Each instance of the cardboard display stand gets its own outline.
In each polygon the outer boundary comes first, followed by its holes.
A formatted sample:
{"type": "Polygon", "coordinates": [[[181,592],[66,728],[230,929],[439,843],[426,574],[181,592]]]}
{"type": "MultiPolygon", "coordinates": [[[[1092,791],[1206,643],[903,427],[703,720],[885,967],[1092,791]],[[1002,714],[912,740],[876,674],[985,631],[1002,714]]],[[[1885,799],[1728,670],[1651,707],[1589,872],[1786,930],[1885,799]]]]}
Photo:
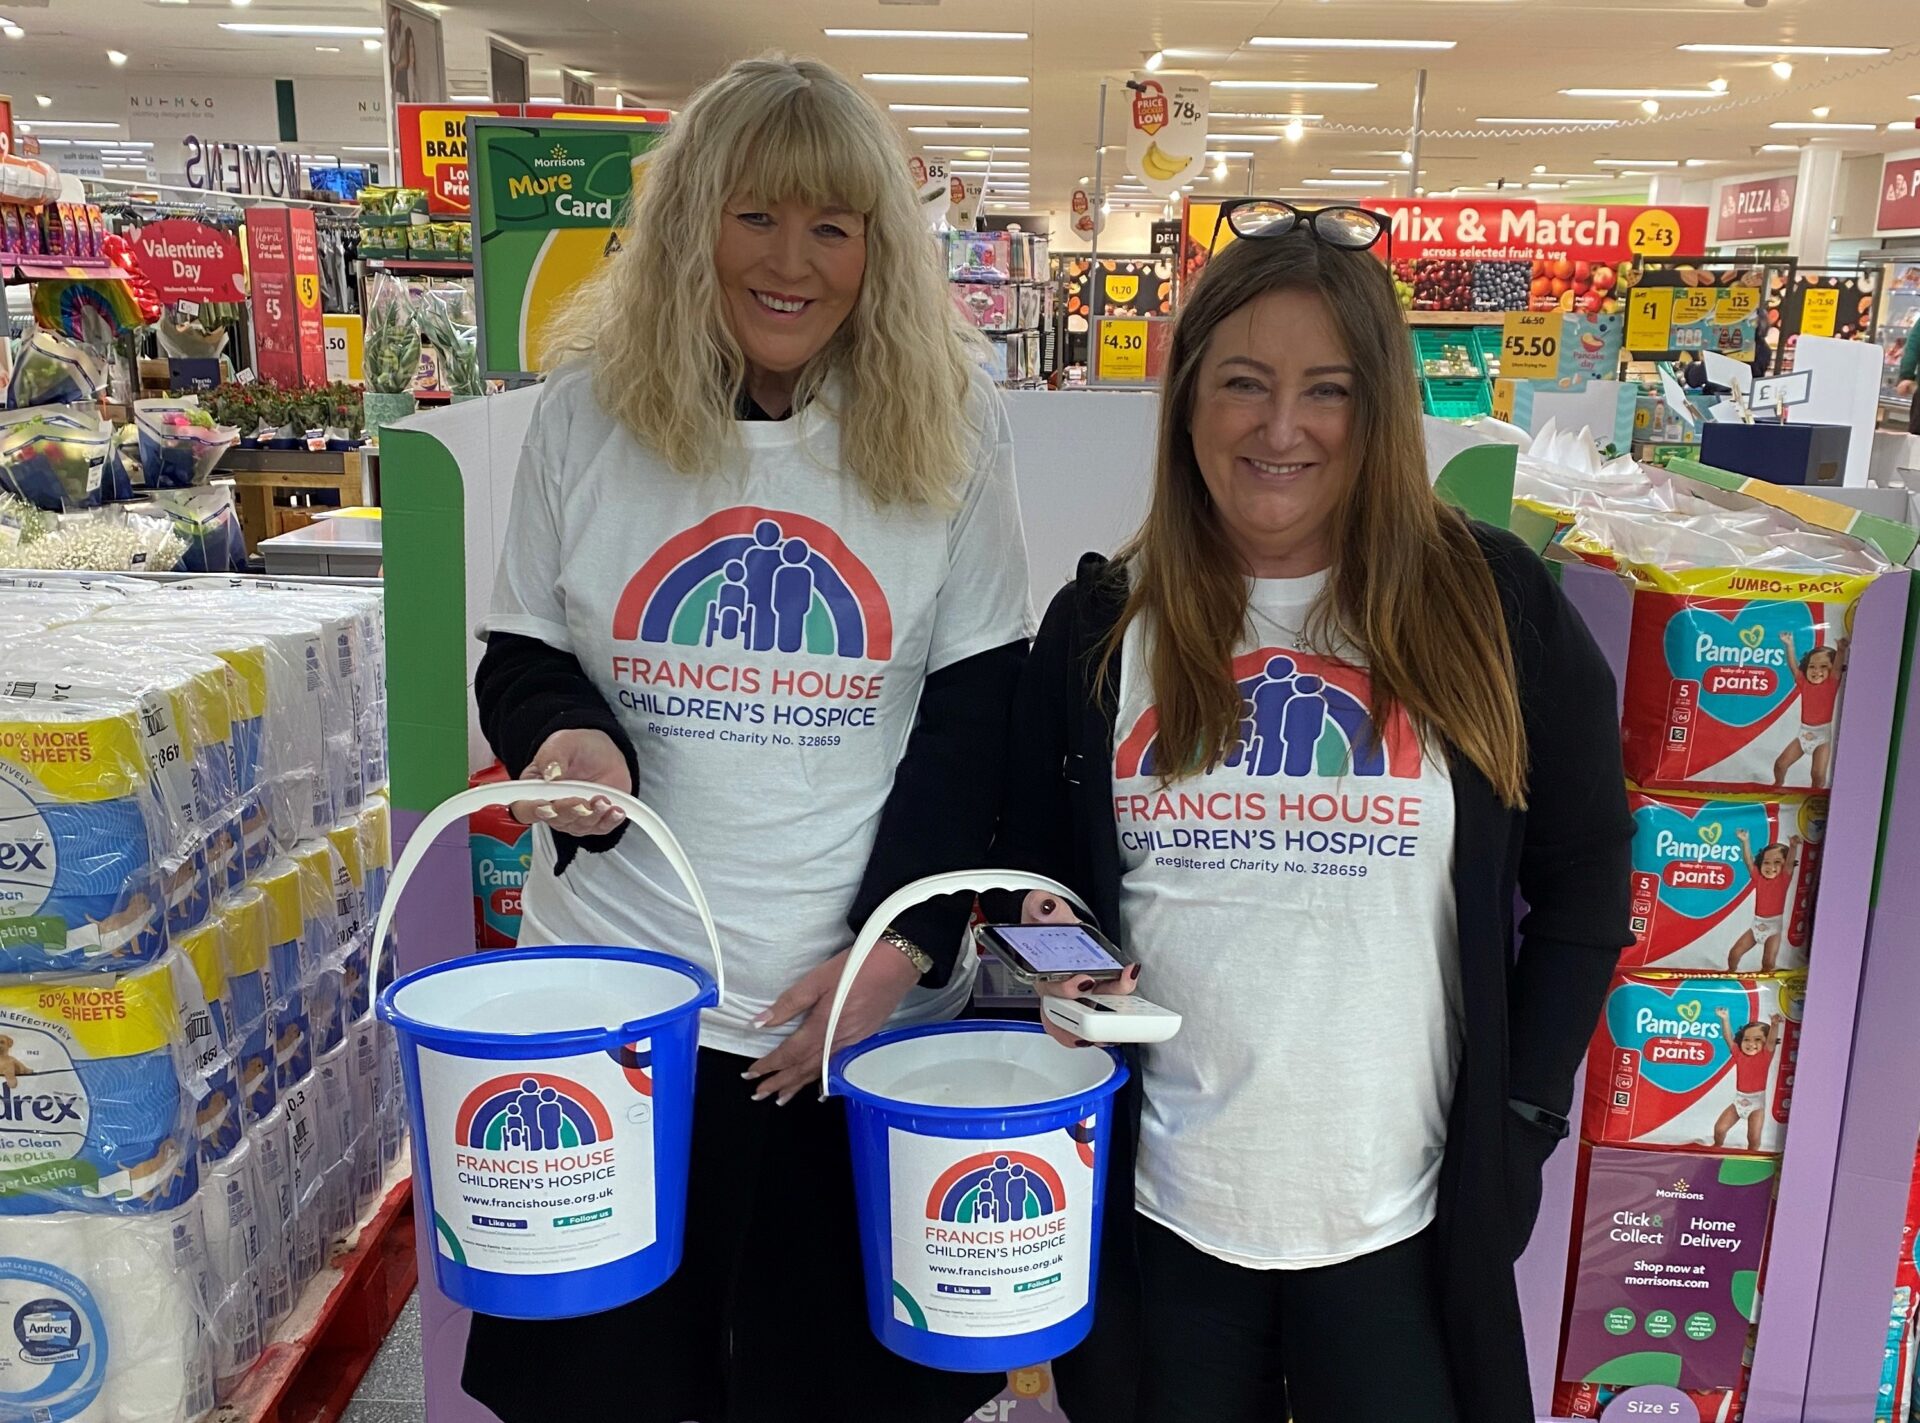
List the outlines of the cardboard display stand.
{"type": "MultiPolygon", "coordinates": [[[[1888,845],[1920,844],[1920,723],[1904,722],[1899,776],[1888,796],[1897,714],[1909,691],[1909,574],[1901,569],[1878,579],[1857,604],[1846,696],[1842,705],[1820,909],[1815,926],[1789,1132],[1781,1172],[1746,1418],[1752,1423],[1810,1423],[1867,1418],[1879,1380],[1894,1262],[1920,1120],[1920,1038],[1910,1027],[1920,996],[1920,880],[1901,862],[1875,893],[1884,814],[1888,845]]],[[[468,691],[480,648],[468,632],[486,603],[532,391],[423,414],[388,429],[382,442],[387,588],[392,604],[390,673],[396,837],[412,831],[425,809],[462,787],[479,746],[469,735],[468,691]]],[[[1061,560],[1114,540],[1086,523],[1088,507],[1142,507],[1155,403],[1152,395],[1034,393],[1015,403],[1016,458],[1039,599],[1058,586],[1061,560]],[[1045,457],[1066,446],[1078,459],[1045,457]]],[[[1550,1160],[1535,1238],[1516,1268],[1538,1411],[1548,1417],[1567,1293],[1577,1145],[1569,1141],[1550,1160]]],[[[400,914],[402,970],[471,950],[470,864],[464,828],[441,836],[400,914]]],[[[466,1330],[461,1313],[422,1286],[428,1396],[436,1423],[486,1423],[487,1413],[458,1390],[466,1330]]],[[[1563,585],[1616,670],[1624,668],[1631,603],[1627,585],[1596,568],[1566,567],[1563,585]]],[[[1038,1376],[1028,1378],[989,1415],[1022,1423],[1065,1423],[1038,1376]]]]}

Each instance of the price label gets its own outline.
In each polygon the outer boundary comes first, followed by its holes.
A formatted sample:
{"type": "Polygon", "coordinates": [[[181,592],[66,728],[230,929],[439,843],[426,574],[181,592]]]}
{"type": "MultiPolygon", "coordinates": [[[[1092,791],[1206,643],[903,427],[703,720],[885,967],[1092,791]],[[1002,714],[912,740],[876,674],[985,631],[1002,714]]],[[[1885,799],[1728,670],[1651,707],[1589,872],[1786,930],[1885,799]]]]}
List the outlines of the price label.
{"type": "Polygon", "coordinates": [[[1809,288],[1805,293],[1800,334],[1818,337],[1832,337],[1836,332],[1840,293],[1837,288],[1809,288]]]}
{"type": "Polygon", "coordinates": [[[297,276],[296,281],[298,300],[303,307],[311,308],[318,305],[320,298],[320,281],[316,274],[303,273],[297,276]]]}
{"type": "Polygon", "coordinates": [[[1147,342],[1148,322],[1140,317],[1103,321],[1100,327],[1099,378],[1103,380],[1143,382],[1147,379],[1147,342]]]}
{"type": "Polygon", "coordinates": [[[1559,368],[1559,337],[1563,314],[1556,312],[1512,312],[1503,317],[1500,374],[1502,379],[1551,379],[1557,376],[1559,368]]]}
{"type": "Polygon", "coordinates": [[[1629,300],[1625,345],[1629,351],[1663,351],[1672,349],[1672,321],[1675,292],[1673,288],[1643,287],[1634,288],[1629,300]]]}
{"type": "Polygon", "coordinates": [[[1707,320],[1716,309],[1718,297],[1714,288],[1684,288],[1677,292],[1672,319],[1674,326],[1691,325],[1707,320]]]}
{"type": "Polygon", "coordinates": [[[1629,234],[1629,247],[1634,254],[1646,256],[1673,256],[1677,250],[1679,241],[1679,223],[1672,213],[1656,208],[1643,213],[1635,219],[1629,234]]]}
{"type": "Polygon", "coordinates": [[[1758,307],[1759,291],[1757,287],[1740,284],[1734,286],[1717,289],[1715,320],[1718,325],[1732,325],[1752,315],[1758,307]]]}
{"type": "Polygon", "coordinates": [[[1517,381],[1504,377],[1494,382],[1492,396],[1492,417],[1513,424],[1517,385],[1517,381]]]}

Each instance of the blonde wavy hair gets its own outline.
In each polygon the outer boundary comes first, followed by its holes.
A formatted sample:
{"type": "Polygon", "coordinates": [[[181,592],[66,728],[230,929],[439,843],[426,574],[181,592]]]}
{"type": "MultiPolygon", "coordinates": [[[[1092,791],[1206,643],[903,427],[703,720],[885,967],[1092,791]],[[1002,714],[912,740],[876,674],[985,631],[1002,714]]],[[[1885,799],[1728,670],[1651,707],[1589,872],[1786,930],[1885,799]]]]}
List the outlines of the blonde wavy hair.
{"type": "Polygon", "coordinates": [[[832,68],[816,61],[775,55],[738,62],[692,97],[647,161],[624,249],[563,310],[555,323],[556,345],[590,364],[594,394],[608,413],[683,474],[706,474],[739,457],[734,411],[747,374],[747,361],[724,316],[713,259],[727,202],[740,195],[765,206],[788,201],[819,207],[843,207],[865,218],[865,273],[857,302],[842,326],[799,376],[794,408],[818,401],[840,422],[841,460],[876,504],[950,505],[973,459],[978,434],[969,418],[974,338],[949,300],[942,263],[907,172],[906,156],[885,114],[832,68]]]}

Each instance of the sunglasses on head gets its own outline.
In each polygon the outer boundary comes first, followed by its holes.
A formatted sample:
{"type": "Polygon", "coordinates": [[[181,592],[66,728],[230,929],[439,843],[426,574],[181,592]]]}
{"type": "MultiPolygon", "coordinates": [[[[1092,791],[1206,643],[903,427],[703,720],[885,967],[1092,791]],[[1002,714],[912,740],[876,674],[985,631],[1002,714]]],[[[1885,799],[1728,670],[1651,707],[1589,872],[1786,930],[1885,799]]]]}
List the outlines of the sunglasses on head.
{"type": "Polygon", "coordinates": [[[1238,238],[1252,240],[1281,237],[1303,226],[1315,239],[1337,248],[1358,251],[1368,250],[1389,234],[1390,220],[1380,213],[1349,204],[1305,209],[1280,200],[1264,198],[1238,198],[1222,203],[1208,250],[1216,251],[1220,227],[1226,225],[1238,238]]]}

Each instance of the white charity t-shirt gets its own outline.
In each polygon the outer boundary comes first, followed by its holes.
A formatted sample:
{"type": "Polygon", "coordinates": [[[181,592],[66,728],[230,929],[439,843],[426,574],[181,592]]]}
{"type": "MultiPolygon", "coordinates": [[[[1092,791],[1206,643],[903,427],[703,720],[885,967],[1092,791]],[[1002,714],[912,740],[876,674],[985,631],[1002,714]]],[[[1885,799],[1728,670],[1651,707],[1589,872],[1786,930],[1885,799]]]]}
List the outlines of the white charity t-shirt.
{"type": "Polygon", "coordinates": [[[1422,744],[1402,711],[1378,742],[1371,734],[1369,678],[1361,667],[1308,649],[1302,629],[1327,576],[1252,581],[1249,632],[1233,664],[1247,711],[1238,746],[1215,771],[1160,784],[1147,649],[1151,635],[1137,619],[1125,634],[1113,784],[1122,865],[1121,914],[1127,947],[1142,966],[1141,992],[1185,1017],[1173,1040],[1144,1049],[1145,1106],[1136,1175],[1139,1210],[1211,1255],[1246,1268],[1309,1268],[1338,1263],[1407,1240],[1431,1223],[1460,1049],[1460,986],[1452,873],[1454,809],[1448,764],[1422,744]]]}
{"type": "MultiPolygon", "coordinates": [[[[726,962],[726,1002],[703,1019],[703,1044],[758,1058],[794,1030],[759,1031],[750,1022],[803,975],[851,944],[847,921],[928,673],[1032,634],[1027,561],[1013,478],[1011,433],[1000,394],[981,376],[968,396],[976,456],[955,509],[877,508],[840,464],[838,430],[823,400],[787,421],[738,423],[744,457],[733,470],[694,477],[675,472],[602,410],[582,369],[554,377],[539,397],[521,460],[493,607],[481,630],[523,634],[574,654],[618,715],[638,755],[639,795],[658,811],[684,847],[712,908],[726,962]]],[[[703,933],[683,889],[650,842],[631,828],[612,852],[580,855],[556,878],[550,840],[542,833],[522,903],[531,942],[613,943],[658,948],[712,968],[703,933]]],[[[953,1017],[971,991],[972,963],[964,956],[948,987],[908,992],[895,1024],[953,1017]]]]}

